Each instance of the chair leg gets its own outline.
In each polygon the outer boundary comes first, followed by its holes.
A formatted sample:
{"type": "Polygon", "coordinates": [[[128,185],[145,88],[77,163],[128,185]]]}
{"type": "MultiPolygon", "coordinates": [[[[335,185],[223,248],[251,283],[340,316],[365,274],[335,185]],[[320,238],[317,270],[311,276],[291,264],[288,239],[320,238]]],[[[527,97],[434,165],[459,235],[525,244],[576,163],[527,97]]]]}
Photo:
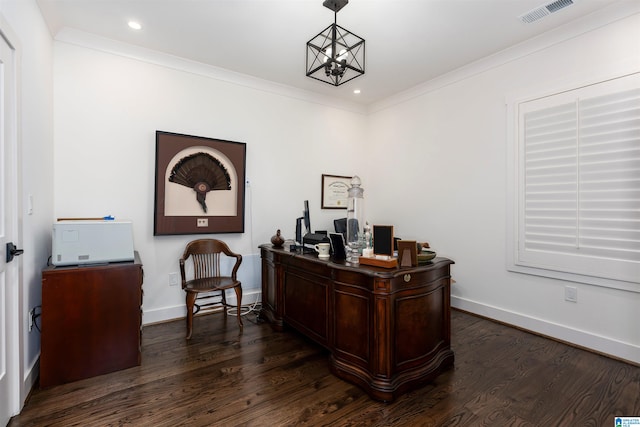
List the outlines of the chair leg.
{"type": "Polygon", "coordinates": [[[224,315],[226,318],[227,314],[227,309],[226,294],[226,290],[224,289],[220,291],[221,293],[221,298],[223,309],[224,315]]]}
{"type": "Polygon", "coordinates": [[[196,293],[191,292],[187,292],[186,296],[187,316],[187,334],[186,339],[190,339],[192,335],[193,319],[193,311],[197,295],[196,293]]]}
{"type": "Polygon", "coordinates": [[[242,290],[241,286],[235,286],[234,289],[236,294],[237,300],[237,319],[240,330],[242,330],[243,329],[243,325],[241,313],[241,308],[242,290]]]}

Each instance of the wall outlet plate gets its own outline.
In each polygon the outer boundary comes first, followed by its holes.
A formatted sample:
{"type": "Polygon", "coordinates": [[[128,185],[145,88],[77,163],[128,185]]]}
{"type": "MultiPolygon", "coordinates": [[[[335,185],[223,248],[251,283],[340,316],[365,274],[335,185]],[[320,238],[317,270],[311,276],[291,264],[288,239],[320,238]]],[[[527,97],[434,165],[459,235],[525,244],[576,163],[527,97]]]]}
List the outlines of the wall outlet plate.
{"type": "Polygon", "coordinates": [[[180,283],[179,274],[180,273],[174,272],[170,273],[169,274],[169,285],[172,286],[176,286],[180,283]]]}
{"type": "Polygon", "coordinates": [[[565,300],[571,302],[577,302],[577,288],[575,287],[569,286],[565,286],[565,300]]]}

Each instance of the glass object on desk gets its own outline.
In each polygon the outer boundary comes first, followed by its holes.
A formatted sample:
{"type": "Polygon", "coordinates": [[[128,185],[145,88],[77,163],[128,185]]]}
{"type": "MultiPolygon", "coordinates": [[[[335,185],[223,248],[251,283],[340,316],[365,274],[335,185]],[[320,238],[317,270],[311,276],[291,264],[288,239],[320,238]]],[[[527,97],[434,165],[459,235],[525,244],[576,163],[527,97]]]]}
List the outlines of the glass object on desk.
{"type": "Polygon", "coordinates": [[[368,222],[365,222],[364,229],[364,242],[363,246],[362,255],[364,257],[372,257],[373,255],[372,238],[371,228],[368,222]]]}
{"type": "Polygon", "coordinates": [[[361,182],[359,176],[353,176],[351,182],[351,186],[348,190],[347,229],[346,235],[347,257],[347,262],[354,264],[359,264],[359,258],[362,252],[364,241],[364,234],[363,230],[364,222],[364,201],[363,194],[364,190],[361,186],[361,182]]]}

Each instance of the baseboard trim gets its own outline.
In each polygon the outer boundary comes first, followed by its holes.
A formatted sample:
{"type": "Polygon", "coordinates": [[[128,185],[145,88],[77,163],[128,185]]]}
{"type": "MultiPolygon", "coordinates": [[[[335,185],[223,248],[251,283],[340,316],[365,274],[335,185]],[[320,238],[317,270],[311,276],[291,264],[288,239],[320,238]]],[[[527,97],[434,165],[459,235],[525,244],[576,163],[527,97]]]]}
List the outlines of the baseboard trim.
{"type": "Polygon", "coordinates": [[[451,295],[451,307],[461,310],[533,333],[609,357],[640,366],[640,347],[627,343],[576,329],[537,318],[532,317],[511,311],[451,295]]]}
{"type": "MultiPolygon", "coordinates": [[[[145,310],[143,304],[143,315],[142,322],[143,326],[158,323],[179,319],[182,319],[186,317],[186,308],[183,302],[179,305],[160,308],[159,309],[145,310]]],[[[251,290],[242,294],[242,302],[243,306],[252,305],[261,301],[261,290],[251,290]]],[[[227,303],[231,305],[237,305],[237,300],[234,293],[227,293],[227,303]]]]}
{"type": "Polygon", "coordinates": [[[27,371],[24,377],[22,389],[21,391],[22,395],[20,396],[21,402],[19,413],[21,412],[36,384],[39,377],[40,367],[40,357],[39,355],[31,366],[27,371]]]}

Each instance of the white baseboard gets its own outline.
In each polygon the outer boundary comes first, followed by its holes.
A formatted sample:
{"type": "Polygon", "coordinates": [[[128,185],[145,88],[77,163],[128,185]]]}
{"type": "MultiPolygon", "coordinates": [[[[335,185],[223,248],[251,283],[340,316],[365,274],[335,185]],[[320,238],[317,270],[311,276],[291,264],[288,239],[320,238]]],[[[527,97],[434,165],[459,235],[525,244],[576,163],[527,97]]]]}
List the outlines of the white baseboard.
{"type": "Polygon", "coordinates": [[[619,359],[625,360],[635,364],[640,364],[640,346],[637,346],[562,325],[550,322],[543,319],[536,318],[458,297],[451,295],[451,307],[469,312],[542,335],[562,341],[619,359]]]}
{"type": "MultiPolygon", "coordinates": [[[[143,304],[143,311],[142,324],[145,325],[179,319],[186,317],[186,307],[183,302],[182,304],[173,306],[150,310],[146,310],[143,304]]],[[[252,305],[261,301],[261,290],[250,289],[242,294],[242,306],[252,305]]],[[[237,300],[234,292],[228,292],[226,298],[229,305],[237,305],[237,300]]]]}
{"type": "Polygon", "coordinates": [[[32,365],[26,371],[24,376],[23,385],[21,390],[20,403],[21,401],[20,412],[21,412],[30,392],[31,392],[34,387],[39,376],[40,368],[40,357],[38,356],[32,365]]]}

